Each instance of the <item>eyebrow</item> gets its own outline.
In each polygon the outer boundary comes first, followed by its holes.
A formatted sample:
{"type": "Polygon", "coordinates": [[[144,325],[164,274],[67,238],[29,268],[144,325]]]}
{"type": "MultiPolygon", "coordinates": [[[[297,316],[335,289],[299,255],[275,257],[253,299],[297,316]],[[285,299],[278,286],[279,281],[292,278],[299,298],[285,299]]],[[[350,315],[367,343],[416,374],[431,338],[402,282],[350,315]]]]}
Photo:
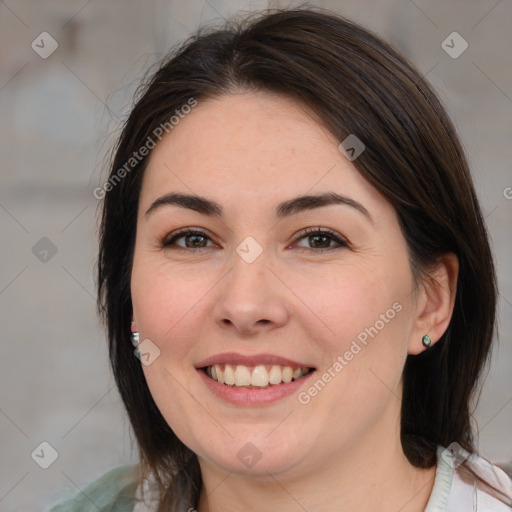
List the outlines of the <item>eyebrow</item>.
{"type": "MultiPolygon", "coordinates": [[[[374,222],[367,209],[360,203],[352,199],[333,192],[329,192],[312,195],[303,195],[280,203],[276,208],[276,215],[279,219],[308,210],[330,205],[343,205],[351,207],[365,216],[369,221],[374,222]]],[[[216,202],[201,196],[189,194],[184,194],[172,192],[156,199],[147,210],[145,216],[166,205],[173,205],[192,210],[208,216],[217,216],[222,217],[223,213],[223,208],[216,202]]]]}

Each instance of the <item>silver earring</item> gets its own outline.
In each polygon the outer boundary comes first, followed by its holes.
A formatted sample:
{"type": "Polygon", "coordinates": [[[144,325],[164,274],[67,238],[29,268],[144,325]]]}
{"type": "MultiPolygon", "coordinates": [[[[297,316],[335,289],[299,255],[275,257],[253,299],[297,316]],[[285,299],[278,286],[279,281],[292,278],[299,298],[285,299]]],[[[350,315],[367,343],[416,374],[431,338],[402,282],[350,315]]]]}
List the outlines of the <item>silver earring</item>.
{"type": "Polygon", "coordinates": [[[140,339],[138,331],[133,331],[131,335],[132,345],[136,348],[139,344],[140,339]]]}
{"type": "Polygon", "coordinates": [[[422,342],[423,346],[427,348],[431,346],[432,342],[432,341],[431,337],[427,334],[422,337],[422,342]]]}

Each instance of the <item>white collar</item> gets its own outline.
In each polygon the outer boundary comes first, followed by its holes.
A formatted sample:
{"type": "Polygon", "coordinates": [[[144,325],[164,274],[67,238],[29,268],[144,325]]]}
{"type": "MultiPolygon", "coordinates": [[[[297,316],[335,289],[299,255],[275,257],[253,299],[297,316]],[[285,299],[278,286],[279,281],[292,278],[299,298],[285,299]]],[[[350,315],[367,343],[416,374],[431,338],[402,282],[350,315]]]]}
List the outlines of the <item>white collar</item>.
{"type": "Polygon", "coordinates": [[[448,450],[439,445],[437,452],[437,465],[434,486],[426,508],[424,512],[512,512],[512,480],[502,469],[477,454],[470,454],[457,445],[455,450],[451,444],[448,450]]]}

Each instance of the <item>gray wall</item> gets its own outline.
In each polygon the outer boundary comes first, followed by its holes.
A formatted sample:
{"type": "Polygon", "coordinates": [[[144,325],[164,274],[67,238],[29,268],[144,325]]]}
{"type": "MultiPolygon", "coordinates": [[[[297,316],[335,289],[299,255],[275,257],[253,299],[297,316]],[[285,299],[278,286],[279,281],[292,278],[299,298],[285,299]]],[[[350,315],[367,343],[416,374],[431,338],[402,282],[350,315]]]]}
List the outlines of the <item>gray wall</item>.
{"type": "MultiPolygon", "coordinates": [[[[2,355],[0,362],[0,428],[2,443],[0,482],[0,511],[42,510],[64,486],[81,487],[113,466],[135,461],[136,449],[132,452],[129,427],[108,366],[105,338],[95,313],[93,272],[95,260],[98,203],[91,191],[102,181],[102,161],[143,71],[171,46],[202,24],[224,18],[240,7],[249,10],[268,6],[267,2],[204,1],[80,0],[67,1],[4,0],[0,5],[0,44],[1,172],[0,217],[2,249],[0,280],[2,355]],[[32,47],[45,56],[51,49],[51,39],[36,37],[46,31],[59,43],[56,51],[44,60],[32,47]],[[48,442],[58,453],[58,459],[46,470],[37,465],[51,462],[51,450],[39,443],[48,442]]],[[[512,341],[511,221],[512,217],[512,65],[512,4],[509,0],[447,1],[437,0],[325,0],[312,3],[334,9],[377,31],[401,48],[414,61],[436,87],[460,131],[471,165],[495,249],[501,292],[499,308],[501,341],[497,344],[476,416],[479,428],[480,450],[493,460],[512,459],[512,341]],[[441,46],[443,39],[456,30],[470,45],[458,58],[452,58],[441,46]]],[[[454,40],[452,52],[461,51],[461,41],[454,40]]],[[[274,2],[269,5],[285,7],[288,3],[274,2]]]]}

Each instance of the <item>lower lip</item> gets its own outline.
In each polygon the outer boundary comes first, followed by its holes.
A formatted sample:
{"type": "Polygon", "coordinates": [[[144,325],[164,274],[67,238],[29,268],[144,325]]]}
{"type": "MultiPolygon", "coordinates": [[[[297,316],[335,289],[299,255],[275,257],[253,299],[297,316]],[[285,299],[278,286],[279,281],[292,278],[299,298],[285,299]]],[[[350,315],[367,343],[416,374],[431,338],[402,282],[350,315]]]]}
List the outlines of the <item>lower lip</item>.
{"type": "Polygon", "coordinates": [[[264,405],[281,400],[295,393],[302,385],[308,381],[315,372],[311,372],[297,380],[287,383],[283,383],[265,388],[238,388],[219,383],[206,375],[205,371],[199,369],[198,371],[204,382],[213,393],[219,397],[235,405],[249,405],[253,406],[260,405],[264,405]]]}

